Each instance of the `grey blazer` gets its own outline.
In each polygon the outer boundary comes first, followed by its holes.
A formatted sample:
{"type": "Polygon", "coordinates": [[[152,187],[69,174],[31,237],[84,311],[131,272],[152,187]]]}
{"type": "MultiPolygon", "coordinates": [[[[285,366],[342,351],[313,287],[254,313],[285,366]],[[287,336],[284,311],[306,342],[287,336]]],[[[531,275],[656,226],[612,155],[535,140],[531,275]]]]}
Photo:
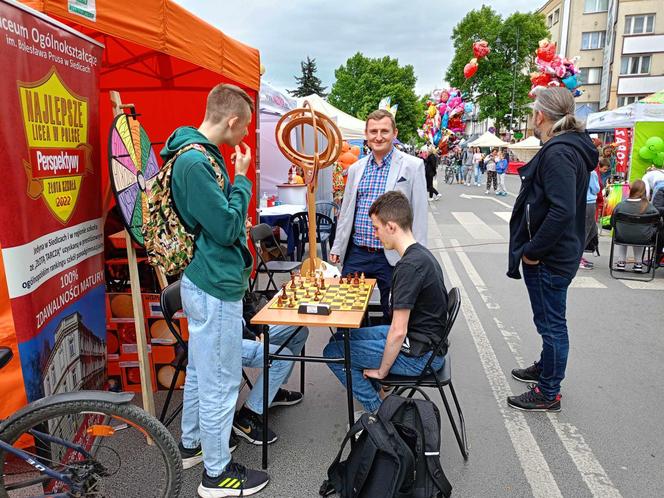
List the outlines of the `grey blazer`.
{"type": "MultiPolygon", "coordinates": [[[[410,201],[414,216],[413,227],[413,234],[416,240],[423,245],[427,245],[428,208],[425,172],[423,160],[395,149],[386,184],[386,191],[394,190],[401,191],[410,201]]],[[[350,166],[348,173],[347,182],[337,226],[334,244],[330,252],[340,256],[342,263],[344,260],[353,229],[355,217],[357,189],[367,164],[369,155],[350,166]]],[[[385,253],[389,263],[393,266],[400,260],[399,254],[395,250],[390,250],[385,253]]]]}

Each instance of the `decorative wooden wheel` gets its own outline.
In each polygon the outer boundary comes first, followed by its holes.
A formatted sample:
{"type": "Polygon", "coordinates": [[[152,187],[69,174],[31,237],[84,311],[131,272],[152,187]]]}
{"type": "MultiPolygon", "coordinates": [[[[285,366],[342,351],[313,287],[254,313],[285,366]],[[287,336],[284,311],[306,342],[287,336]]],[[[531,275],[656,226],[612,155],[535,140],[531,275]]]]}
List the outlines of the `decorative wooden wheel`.
{"type": "Polygon", "coordinates": [[[306,273],[319,269],[322,265],[322,261],[316,257],[317,252],[316,233],[316,194],[319,171],[335,163],[341,153],[342,141],[341,133],[335,123],[326,115],[318,111],[313,110],[309,102],[305,100],[302,108],[295,109],[283,115],[277,124],[275,132],[278,148],[290,162],[302,168],[304,173],[304,182],[307,186],[307,193],[309,257],[302,262],[302,272],[306,273]],[[298,150],[291,142],[292,132],[299,129],[302,144],[304,145],[305,127],[310,127],[313,135],[313,154],[307,154],[298,150]],[[319,134],[323,136],[326,143],[324,148],[320,150],[319,134]]]}

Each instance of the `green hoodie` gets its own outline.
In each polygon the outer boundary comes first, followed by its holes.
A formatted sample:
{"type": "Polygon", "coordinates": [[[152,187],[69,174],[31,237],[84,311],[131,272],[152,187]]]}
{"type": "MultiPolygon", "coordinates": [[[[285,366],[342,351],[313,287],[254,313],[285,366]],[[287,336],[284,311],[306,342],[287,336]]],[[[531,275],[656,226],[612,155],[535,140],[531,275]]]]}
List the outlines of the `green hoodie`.
{"type": "Polygon", "coordinates": [[[190,150],[181,155],[173,165],[172,182],[172,193],[175,205],[186,228],[192,233],[199,224],[201,229],[195,241],[194,257],[184,273],[197,286],[206,293],[224,301],[239,301],[243,298],[253,266],[253,258],[246,245],[245,221],[251,196],[252,182],[243,175],[237,175],[232,185],[219,149],[194,127],[179,127],[169,138],[160,154],[165,162],[186,145],[196,143],[204,146],[219,163],[224,180],[224,190],[220,189],[213,167],[202,152],[190,150]]]}

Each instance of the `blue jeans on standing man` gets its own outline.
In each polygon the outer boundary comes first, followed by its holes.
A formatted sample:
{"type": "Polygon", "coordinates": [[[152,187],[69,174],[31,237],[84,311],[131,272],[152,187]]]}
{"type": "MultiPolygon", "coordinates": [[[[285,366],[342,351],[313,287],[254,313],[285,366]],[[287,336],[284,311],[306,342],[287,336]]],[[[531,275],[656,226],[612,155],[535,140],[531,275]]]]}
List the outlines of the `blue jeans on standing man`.
{"type": "Polygon", "coordinates": [[[392,282],[393,268],[388,261],[382,249],[377,251],[369,251],[365,248],[356,246],[351,239],[349,243],[342,270],[342,275],[358,272],[359,274],[364,273],[366,278],[376,278],[380,294],[381,305],[385,319],[389,319],[390,315],[390,310],[389,299],[392,282]]]}
{"type": "MultiPolygon", "coordinates": [[[[269,403],[271,404],[280,386],[286,383],[292,371],[294,362],[281,360],[274,360],[270,368],[269,383],[268,391],[269,395],[269,403]]],[[[264,350],[262,342],[245,339],[242,344],[242,366],[252,368],[263,368],[264,350]]],[[[245,402],[245,406],[253,412],[259,414],[263,414],[263,374],[261,372],[245,402]]],[[[271,326],[269,330],[270,352],[275,353],[279,348],[295,331],[299,327],[293,326],[271,326]]],[[[285,348],[278,354],[299,356],[308,337],[308,327],[302,327],[285,348]]]]}
{"type": "Polygon", "coordinates": [[[204,292],[184,275],[181,280],[181,295],[184,311],[188,321],[189,340],[188,345],[188,361],[183,398],[183,409],[181,425],[183,447],[191,449],[201,445],[206,473],[211,477],[219,476],[231,460],[229,441],[242,374],[242,326],[243,301],[222,301],[204,292]]]}
{"type": "MultiPolygon", "coordinates": [[[[364,378],[363,371],[367,369],[376,369],[380,367],[390,326],[384,325],[350,330],[350,346],[353,396],[363,405],[365,410],[369,412],[376,412],[382,402],[378,394],[379,385],[374,381],[364,378]]],[[[429,359],[431,351],[417,358],[400,352],[391,368],[390,373],[407,376],[419,376],[429,359]]],[[[344,356],[343,332],[336,332],[324,349],[323,356],[327,358],[338,358],[344,356]]],[[[327,364],[337,378],[345,386],[344,364],[327,364]]],[[[444,361],[442,357],[437,357],[432,363],[433,370],[439,370],[443,365],[444,361]]]]}
{"type": "Polygon", "coordinates": [[[538,384],[540,390],[548,399],[554,399],[560,391],[560,386],[565,374],[569,348],[568,330],[566,319],[566,307],[567,291],[572,279],[556,273],[542,262],[536,265],[522,264],[524,281],[527,288],[533,313],[533,320],[538,332],[542,337],[543,347],[538,365],[541,372],[538,384]]]}

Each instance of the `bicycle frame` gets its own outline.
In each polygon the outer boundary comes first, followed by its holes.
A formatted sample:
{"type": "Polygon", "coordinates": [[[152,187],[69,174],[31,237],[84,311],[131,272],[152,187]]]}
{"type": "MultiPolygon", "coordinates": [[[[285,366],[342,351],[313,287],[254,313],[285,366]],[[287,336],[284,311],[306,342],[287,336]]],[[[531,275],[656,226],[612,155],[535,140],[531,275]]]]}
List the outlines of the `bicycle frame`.
{"type": "MultiPolygon", "coordinates": [[[[49,477],[65,483],[74,491],[81,491],[80,486],[73,482],[70,477],[66,474],[55,471],[48,467],[33,459],[31,455],[22,450],[15,448],[4,441],[0,440],[0,449],[5,452],[10,453],[24,461],[39,471],[44,473],[49,477]]],[[[63,440],[38,431],[29,431],[33,436],[37,436],[49,442],[60,444],[82,454],[87,458],[93,458],[90,454],[81,447],[63,440]]],[[[70,495],[67,493],[54,494],[44,495],[52,498],[66,498],[70,495]]],[[[45,479],[35,479],[33,485],[45,479]]]]}

